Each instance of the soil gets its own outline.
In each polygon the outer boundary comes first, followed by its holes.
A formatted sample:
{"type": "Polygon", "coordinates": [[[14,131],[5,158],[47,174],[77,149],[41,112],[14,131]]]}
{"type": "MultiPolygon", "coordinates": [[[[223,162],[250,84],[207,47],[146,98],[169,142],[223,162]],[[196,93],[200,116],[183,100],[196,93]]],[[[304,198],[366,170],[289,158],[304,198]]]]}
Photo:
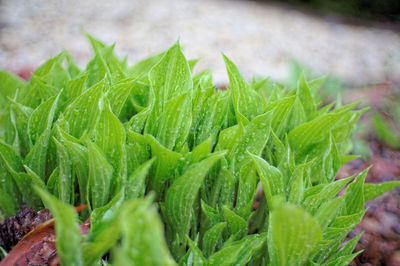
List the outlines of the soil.
{"type": "MultiPolygon", "coordinates": [[[[348,235],[348,240],[362,232],[364,232],[355,250],[364,250],[365,251],[354,259],[351,265],[400,265],[400,187],[397,188],[367,203],[366,207],[368,210],[361,223],[348,235]]],[[[380,183],[386,181],[399,180],[400,172],[400,151],[396,151],[389,148],[380,143],[376,140],[370,139],[370,145],[373,155],[371,159],[367,161],[360,159],[356,159],[350,162],[343,167],[338,174],[338,178],[344,178],[359,173],[370,165],[373,165],[366,178],[366,182],[375,183],[380,183]]]]}

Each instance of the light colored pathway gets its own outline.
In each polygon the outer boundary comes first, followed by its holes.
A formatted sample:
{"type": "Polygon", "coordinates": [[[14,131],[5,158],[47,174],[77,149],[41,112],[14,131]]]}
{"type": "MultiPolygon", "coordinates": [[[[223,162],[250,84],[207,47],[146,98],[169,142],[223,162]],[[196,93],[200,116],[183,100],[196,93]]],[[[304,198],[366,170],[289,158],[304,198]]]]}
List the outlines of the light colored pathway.
{"type": "Polygon", "coordinates": [[[14,71],[25,66],[35,66],[64,49],[69,50],[82,66],[91,56],[89,45],[82,33],[82,28],[109,43],[117,42],[116,51],[122,56],[128,53],[130,62],[134,62],[147,56],[167,48],[179,38],[184,46],[187,57],[192,58],[202,56],[198,69],[207,67],[215,71],[215,81],[220,84],[226,82],[227,78],[220,52],[224,52],[232,59],[247,78],[255,74],[266,75],[281,79],[287,76],[291,58],[295,58],[324,74],[331,73],[355,84],[376,83],[390,78],[400,81],[400,34],[386,30],[338,24],[326,20],[308,16],[300,12],[266,4],[249,1],[181,1],[177,0],[123,1],[89,0],[85,1],[71,0],[46,1],[2,0],[0,6],[0,68],[14,71]]]}

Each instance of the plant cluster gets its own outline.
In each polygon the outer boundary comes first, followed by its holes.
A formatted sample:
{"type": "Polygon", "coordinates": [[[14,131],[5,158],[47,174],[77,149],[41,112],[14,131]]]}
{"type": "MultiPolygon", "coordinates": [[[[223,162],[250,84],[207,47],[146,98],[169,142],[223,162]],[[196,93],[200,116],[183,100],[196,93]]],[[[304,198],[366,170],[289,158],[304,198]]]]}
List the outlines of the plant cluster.
{"type": "Polygon", "coordinates": [[[265,79],[247,82],[228,58],[224,57],[230,84],[228,90],[219,90],[212,84],[212,73],[208,70],[192,75],[192,70],[197,60],[186,60],[178,42],[166,51],[130,66],[114,54],[113,48],[89,36],[95,55],[82,71],[66,51],[50,59],[36,70],[27,83],[6,72],[0,72],[0,208],[4,217],[11,216],[24,205],[50,209],[55,219],[58,257],[63,265],[176,265],[346,265],[358,254],[352,252],[360,235],[343,245],[344,237],[360,222],[365,212],[363,203],[397,186],[400,182],[390,182],[378,185],[364,183],[367,170],[358,175],[335,181],[337,170],[355,156],[347,155],[350,133],[364,110],[355,110],[357,104],[321,106],[317,93],[324,79],[308,81],[302,76],[295,88],[289,89],[265,79]],[[90,229],[87,235],[81,235],[78,224],[90,217],[90,229]],[[89,208],[78,215],[73,206],[87,204],[89,208]],[[263,194],[255,208],[254,200],[262,184],[263,194]]]}

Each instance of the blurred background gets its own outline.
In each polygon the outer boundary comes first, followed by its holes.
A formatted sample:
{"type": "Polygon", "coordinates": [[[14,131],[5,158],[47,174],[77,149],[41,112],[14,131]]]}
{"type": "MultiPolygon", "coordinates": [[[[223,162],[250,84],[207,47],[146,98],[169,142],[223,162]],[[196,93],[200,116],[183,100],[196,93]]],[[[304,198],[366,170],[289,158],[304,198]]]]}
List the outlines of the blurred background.
{"type": "MultiPolygon", "coordinates": [[[[109,44],[116,43],[116,52],[122,57],[128,54],[128,62],[133,63],[166,49],[179,39],[189,59],[202,57],[195,70],[207,68],[213,70],[215,83],[219,86],[227,86],[228,80],[221,55],[222,51],[235,62],[245,77],[250,80],[254,76],[269,76],[292,87],[303,70],[308,78],[330,74],[322,92],[325,101],[338,100],[345,103],[359,101],[372,108],[362,118],[354,137],[352,153],[361,154],[361,158],[352,161],[339,172],[338,179],[362,171],[372,162],[373,166],[367,179],[368,183],[400,179],[400,0],[322,0],[243,1],[225,0],[215,1],[207,0],[197,1],[163,0],[144,1],[132,0],[117,1],[95,0],[60,0],[56,1],[34,0],[0,0],[0,68],[13,72],[26,79],[37,66],[64,50],[68,50],[82,67],[91,59],[92,53],[84,32],[88,32],[109,44]]],[[[366,250],[352,262],[358,265],[400,265],[400,188],[367,204],[369,209],[362,223],[354,232],[366,231],[357,248],[366,250]]]]}

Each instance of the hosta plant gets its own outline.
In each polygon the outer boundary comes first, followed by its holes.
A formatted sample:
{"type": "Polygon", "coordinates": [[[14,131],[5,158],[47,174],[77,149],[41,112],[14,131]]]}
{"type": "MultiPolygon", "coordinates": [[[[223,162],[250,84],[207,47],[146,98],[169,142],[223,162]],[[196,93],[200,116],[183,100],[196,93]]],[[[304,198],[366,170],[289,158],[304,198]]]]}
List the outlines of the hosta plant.
{"type": "Polygon", "coordinates": [[[246,81],[232,62],[224,56],[230,83],[228,90],[219,90],[213,84],[210,70],[193,74],[192,69],[198,60],[186,60],[178,42],[168,50],[130,66],[114,54],[113,48],[89,36],[95,55],[83,70],[78,67],[66,51],[40,65],[28,83],[6,72],[0,72],[0,174],[0,207],[3,218],[11,216],[24,206],[50,209],[55,220],[57,254],[62,265],[263,265],[347,265],[356,255],[353,250],[360,236],[343,243],[347,235],[361,220],[365,212],[364,203],[397,186],[399,181],[377,185],[364,183],[367,171],[341,180],[334,180],[338,169],[355,156],[346,154],[349,150],[349,137],[353,127],[364,110],[357,110],[357,104],[343,106],[332,104],[323,106],[317,95],[324,79],[308,81],[302,76],[295,88],[286,88],[267,79],[246,81]],[[89,217],[90,231],[83,235],[78,226],[89,217]],[[84,203],[89,207],[78,214],[73,207],[84,203]],[[262,190],[262,195],[255,204],[255,198],[262,190]]]}

